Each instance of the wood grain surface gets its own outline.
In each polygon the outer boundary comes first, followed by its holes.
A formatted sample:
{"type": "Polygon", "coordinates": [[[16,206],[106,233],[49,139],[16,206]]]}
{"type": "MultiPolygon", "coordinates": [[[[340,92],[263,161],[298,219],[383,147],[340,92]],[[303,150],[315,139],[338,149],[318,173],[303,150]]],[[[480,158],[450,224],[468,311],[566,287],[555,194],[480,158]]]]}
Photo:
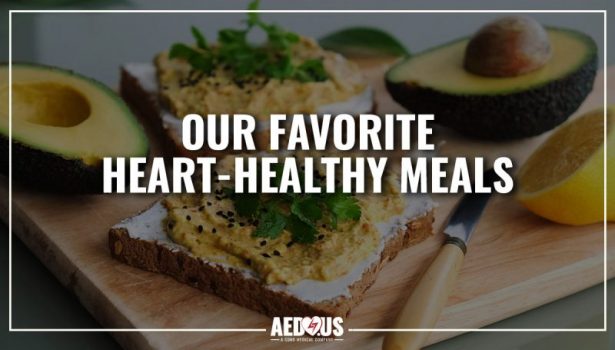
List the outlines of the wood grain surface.
{"type": "MultiPolygon", "coordinates": [[[[107,248],[107,230],[115,223],[142,210],[155,200],[156,196],[134,195],[98,195],[70,196],[40,193],[14,183],[12,196],[13,230],[64,285],[74,292],[85,306],[106,328],[268,328],[271,322],[268,318],[177,282],[166,276],[139,270],[122,264],[112,259],[107,248]]],[[[509,195],[496,195],[489,204],[472,240],[456,286],[438,323],[438,328],[473,328],[482,327],[600,283],[603,278],[603,228],[601,224],[577,227],[554,224],[529,213],[509,195]]],[[[382,333],[366,332],[349,332],[347,328],[385,328],[390,326],[420,274],[429,264],[440,245],[442,235],[438,234],[426,242],[401,252],[396,260],[385,267],[363,301],[345,322],[344,341],[318,345],[359,349],[380,347],[382,333]]],[[[154,349],[275,348],[284,345],[269,341],[268,332],[249,333],[197,332],[113,332],[114,337],[127,349],[154,349]]],[[[519,165],[547,135],[519,141],[502,143],[471,141],[447,130],[438,128],[436,134],[441,153],[450,156],[483,156],[489,159],[499,155],[508,155],[519,165]]],[[[379,114],[404,111],[384,92],[382,75],[386,67],[380,63],[361,62],[376,89],[379,114]]],[[[440,227],[457,200],[457,196],[448,195],[434,197],[438,202],[436,229],[440,227]]],[[[579,112],[601,106],[603,98],[603,75],[599,74],[594,90],[579,112]]],[[[615,258],[615,225],[609,225],[608,255],[615,258]]],[[[430,343],[453,337],[456,332],[439,332],[431,335],[430,343]]],[[[8,179],[2,178],[0,194],[8,196],[8,179]]],[[[8,209],[4,200],[1,209],[3,220],[8,221],[8,209]]],[[[615,69],[610,69],[610,86],[615,86],[615,69]]],[[[614,264],[609,265],[608,276],[615,275],[614,264]]]]}

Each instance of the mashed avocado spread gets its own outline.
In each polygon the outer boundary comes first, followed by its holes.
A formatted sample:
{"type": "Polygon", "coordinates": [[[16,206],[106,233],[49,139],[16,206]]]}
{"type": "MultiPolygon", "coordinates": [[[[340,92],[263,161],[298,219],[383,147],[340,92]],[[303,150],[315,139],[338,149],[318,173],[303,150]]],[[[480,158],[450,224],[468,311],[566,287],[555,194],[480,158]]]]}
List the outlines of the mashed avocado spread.
{"type": "Polygon", "coordinates": [[[270,113],[316,113],[319,107],[334,103],[346,101],[362,93],[368,87],[364,77],[356,65],[338,54],[323,50],[313,39],[302,37],[290,49],[292,61],[299,63],[312,59],[320,59],[329,78],[323,81],[303,81],[292,79],[280,79],[259,75],[237,78],[234,72],[224,65],[218,65],[208,74],[196,71],[184,60],[170,59],[167,52],[159,54],[155,60],[160,87],[160,96],[176,117],[181,118],[192,112],[201,115],[239,112],[249,114],[260,120],[268,120],[270,113]]]}
{"type": "MultiPolygon", "coordinates": [[[[253,271],[265,282],[271,284],[293,284],[306,279],[329,281],[334,280],[348,273],[356,264],[365,259],[379,247],[382,237],[375,224],[379,222],[385,222],[404,211],[405,202],[399,193],[394,180],[391,179],[384,184],[382,194],[363,195],[354,197],[361,210],[360,218],[356,220],[346,220],[333,224],[328,218],[324,217],[315,223],[316,237],[314,243],[300,243],[293,239],[293,235],[286,228],[276,238],[255,237],[254,233],[259,224],[258,220],[240,216],[230,195],[218,184],[213,193],[200,195],[175,195],[165,198],[164,204],[168,211],[166,222],[167,233],[173,241],[189,249],[191,253],[205,260],[253,271]]],[[[225,173],[233,173],[229,170],[219,168],[232,166],[232,161],[222,161],[217,167],[225,173]]]]}
{"type": "MultiPolygon", "coordinates": [[[[179,119],[192,112],[204,116],[208,114],[247,113],[258,119],[267,119],[271,113],[297,114],[302,113],[316,113],[319,107],[344,102],[365,92],[367,85],[358,67],[338,54],[324,50],[314,40],[300,36],[273,23],[265,23],[258,12],[249,12],[242,28],[226,28],[219,31],[216,43],[209,44],[205,35],[195,27],[191,28],[194,44],[174,43],[168,51],[160,54],[155,58],[161,98],[179,119]],[[267,39],[257,44],[249,38],[263,33],[267,39]]],[[[257,10],[260,2],[254,0],[248,7],[252,10],[257,10]]]]}

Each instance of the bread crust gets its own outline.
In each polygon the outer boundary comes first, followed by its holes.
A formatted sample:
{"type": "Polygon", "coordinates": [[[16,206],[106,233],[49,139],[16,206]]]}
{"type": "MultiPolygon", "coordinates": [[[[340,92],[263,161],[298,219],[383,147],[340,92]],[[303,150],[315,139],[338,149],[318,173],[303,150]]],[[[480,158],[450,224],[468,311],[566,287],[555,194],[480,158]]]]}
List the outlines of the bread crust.
{"type": "Polygon", "coordinates": [[[218,296],[226,300],[270,316],[304,316],[309,315],[346,317],[354,306],[361,302],[366,291],[375,281],[379,271],[403,249],[421,242],[432,235],[433,210],[426,214],[407,223],[405,230],[401,230],[386,242],[379,259],[363,272],[362,277],[349,287],[350,296],[340,296],[336,298],[316,303],[307,302],[287,293],[266,288],[264,284],[255,278],[246,277],[240,270],[206,262],[184,251],[176,250],[154,241],[131,237],[126,228],[112,228],[109,232],[109,249],[113,257],[129,265],[153,272],[164,273],[183,283],[218,296]]]}

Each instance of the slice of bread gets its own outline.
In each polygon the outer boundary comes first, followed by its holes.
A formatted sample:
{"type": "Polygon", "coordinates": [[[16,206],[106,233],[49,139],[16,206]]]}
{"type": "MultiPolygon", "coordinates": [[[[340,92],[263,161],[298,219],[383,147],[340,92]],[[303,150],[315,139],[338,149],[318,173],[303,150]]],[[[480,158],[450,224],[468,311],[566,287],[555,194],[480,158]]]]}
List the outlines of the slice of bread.
{"type": "MultiPolygon", "coordinates": [[[[351,309],[361,301],[365,292],[375,281],[379,271],[403,249],[421,242],[431,235],[434,205],[428,197],[413,196],[402,216],[395,218],[395,223],[387,233],[383,234],[380,247],[370,257],[353,268],[351,272],[332,282],[302,281],[295,285],[270,285],[263,283],[255,273],[230,266],[206,261],[193,255],[185,248],[168,239],[162,223],[168,212],[159,201],[143,212],[112,227],[109,232],[109,246],[112,256],[127,264],[149,271],[167,274],[182,282],[207,292],[215,294],[229,301],[270,316],[303,316],[308,315],[331,316],[347,316],[351,309]]],[[[226,152],[189,152],[181,145],[181,121],[160,102],[155,65],[148,63],[125,64],[121,71],[120,93],[141,120],[162,143],[164,155],[191,157],[204,156],[224,156],[226,152]]],[[[355,115],[372,112],[375,107],[372,89],[368,88],[363,95],[337,105],[324,106],[320,113],[350,113],[355,115]]],[[[258,125],[254,141],[261,147],[269,142],[268,125],[258,125]]]]}
{"type": "MultiPolygon", "coordinates": [[[[181,121],[168,110],[161,102],[159,96],[159,86],[154,64],[148,63],[130,63],[121,66],[120,91],[121,96],[131,107],[140,120],[153,132],[155,137],[161,140],[163,147],[162,151],[165,155],[190,157],[205,156],[222,156],[233,151],[218,151],[205,150],[198,152],[192,152],[185,149],[182,144],[181,121]]],[[[322,106],[317,112],[322,113],[349,113],[353,115],[372,112],[376,109],[372,89],[368,86],[363,93],[343,102],[322,106]]],[[[253,136],[257,147],[262,150],[268,149],[269,139],[269,127],[268,122],[258,122],[253,136]]],[[[242,111],[229,111],[229,113],[240,112],[242,111]]]]}
{"type": "Polygon", "coordinates": [[[161,142],[163,155],[174,156],[195,157],[199,155],[187,150],[182,146],[181,133],[181,122],[176,118],[165,108],[161,104],[158,95],[158,85],[155,67],[153,64],[143,63],[133,63],[124,65],[121,69],[120,86],[120,94],[125,101],[129,104],[137,116],[146,127],[153,132],[158,141],[161,142]]]}
{"type": "Polygon", "coordinates": [[[218,263],[209,262],[193,255],[185,248],[171,241],[164,230],[163,221],[167,213],[161,202],[157,202],[147,210],[112,227],[109,232],[109,248],[113,257],[127,264],[149,271],[167,274],[182,282],[207,292],[215,294],[226,300],[270,316],[304,316],[308,315],[329,316],[347,316],[352,308],[361,301],[365,292],[375,281],[379,271],[403,249],[421,242],[432,234],[433,211],[433,202],[427,197],[414,196],[402,215],[393,218],[385,226],[389,232],[381,232],[381,246],[369,257],[352,268],[350,272],[336,280],[330,282],[302,281],[294,285],[272,285],[263,283],[256,274],[249,271],[218,263]]]}

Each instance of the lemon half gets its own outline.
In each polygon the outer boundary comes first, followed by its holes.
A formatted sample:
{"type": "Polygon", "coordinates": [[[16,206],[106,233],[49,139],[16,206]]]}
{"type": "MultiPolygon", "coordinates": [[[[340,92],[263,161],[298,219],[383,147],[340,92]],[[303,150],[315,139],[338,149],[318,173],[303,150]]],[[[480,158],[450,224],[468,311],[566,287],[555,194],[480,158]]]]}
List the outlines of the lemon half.
{"type": "MultiPolygon", "coordinates": [[[[573,225],[583,225],[604,221],[604,126],[604,109],[599,109],[587,113],[582,116],[563,125],[550,136],[531,156],[521,168],[517,176],[517,199],[534,213],[555,222],[573,225]]],[[[611,106],[607,110],[607,185],[607,221],[615,221],[615,134],[614,130],[615,116],[615,107],[611,106]]]]}

